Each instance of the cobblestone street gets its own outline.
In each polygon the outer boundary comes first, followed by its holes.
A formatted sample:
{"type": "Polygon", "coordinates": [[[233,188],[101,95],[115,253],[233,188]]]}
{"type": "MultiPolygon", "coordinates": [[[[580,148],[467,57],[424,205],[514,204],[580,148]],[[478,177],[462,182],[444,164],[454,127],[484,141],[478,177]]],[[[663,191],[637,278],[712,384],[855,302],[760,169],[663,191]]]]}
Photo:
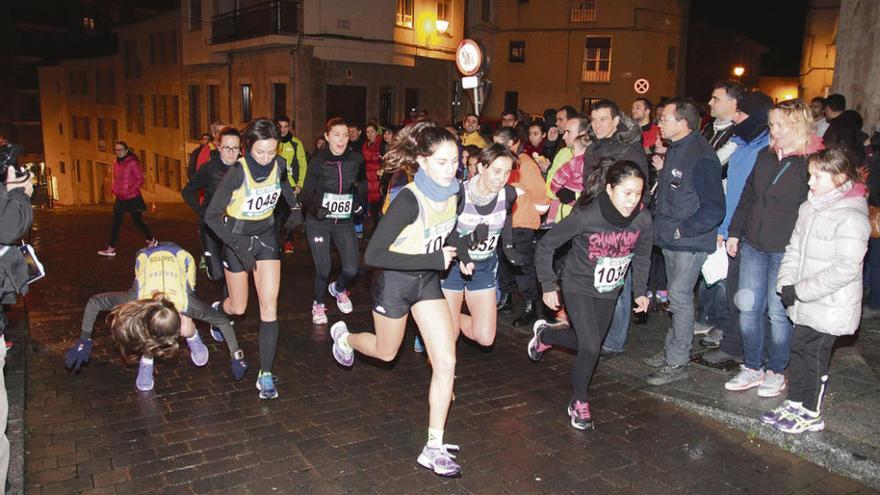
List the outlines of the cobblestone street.
{"type": "MultiPolygon", "coordinates": [[[[274,371],[280,398],[261,402],[254,385],[258,366],[256,298],[235,326],[250,367],[243,381],[233,380],[226,345],[212,342],[203,323],[200,332],[212,353],[208,365],[199,369],[192,364],[185,346],[177,358],[157,362],[156,387],[152,392],[139,392],[133,387],[137,366],[124,367],[103,318],[98,318],[92,362],[77,375],[64,369],[63,354],[78,337],[84,304],[93,293],[125,289],[131,285],[135,250],[143,245],[139,235],[126,218],[116,258],[102,258],[95,253],[106,245],[111,210],[107,206],[37,211],[31,239],[46,267],[47,277],[34,285],[28,298],[29,340],[26,345],[25,492],[29,494],[250,493],[457,493],[618,493],[877,493],[739,430],[697,415],[649,395],[600,361],[591,392],[596,431],[580,432],[571,428],[565,410],[569,396],[569,355],[551,352],[537,365],[525,353],[527,338],[500,325],[495,346],[488,351],[461,340],[458,345],[456,396],[446,429],[446,441],[461,445],[462,479],[443,479],[417,466],[415,460],[426,439],[429,368],[423,356],[412,352],[413,333],[409,331],[397,360],[387,364],[358,357],[352,370],[340,368],[330,355],[329,326],[312,326],[310,310],[313,268],[301,230],[297,235],[296,253],[284,256],[279,315],[281,333],[274,371]]],[[[164,204],[145,218],[160,240],[176,241],[198,257],[199,248],[193,215],[184,206],[164,204]]],[[[369,271],[363,271],[351,291],[356,312],[344,318],[353,331],[370,330],[369,271]]],[[[200,272],[197,292],[204,301],[216,300],[220,290],[200,272]]],[[[328,304],[330,323],[341,319],[334,304],[328,304]]],[[[662,322],[656,318],[644,331],[661,331],[662,322]]]]}

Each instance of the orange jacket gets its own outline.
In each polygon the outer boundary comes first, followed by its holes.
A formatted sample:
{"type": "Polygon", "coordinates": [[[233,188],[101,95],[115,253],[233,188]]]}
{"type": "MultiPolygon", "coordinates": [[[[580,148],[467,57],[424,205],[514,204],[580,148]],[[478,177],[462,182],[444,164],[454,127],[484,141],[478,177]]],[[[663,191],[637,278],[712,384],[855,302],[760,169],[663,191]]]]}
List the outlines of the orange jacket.
{"type": "Polygon", "coordinates": [[[543,208],[549,205],[549,199],[545,193],[545,182],[535,161],[528,154],[522,153],[518,156],[519,167],[510,174],[509,184],[515,187],[519,195],[513,209],[512,228],[525,228],[536,230],[540,227],[540,213],[537,208],[543,208]]]}

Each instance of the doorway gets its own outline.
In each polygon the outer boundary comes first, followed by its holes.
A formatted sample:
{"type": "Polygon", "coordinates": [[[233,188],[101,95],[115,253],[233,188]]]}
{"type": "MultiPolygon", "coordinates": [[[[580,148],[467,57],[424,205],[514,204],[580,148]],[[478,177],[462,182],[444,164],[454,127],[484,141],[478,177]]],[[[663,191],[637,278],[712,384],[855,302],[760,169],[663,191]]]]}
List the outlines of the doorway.
{"type": "Polygon", "coordinates": [[[366,87],[360,86],[346,86],[326,85],[326,118],[341,117],[346,120],[349,124],[357,124],[363,130],[366,120],[366,87]]]}

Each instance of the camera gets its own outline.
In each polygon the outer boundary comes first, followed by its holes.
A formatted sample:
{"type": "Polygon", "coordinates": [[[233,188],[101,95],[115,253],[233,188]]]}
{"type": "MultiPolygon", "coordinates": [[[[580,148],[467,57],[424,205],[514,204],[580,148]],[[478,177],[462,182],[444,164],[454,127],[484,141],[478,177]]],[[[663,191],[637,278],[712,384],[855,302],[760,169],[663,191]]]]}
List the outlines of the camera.
{"type": "Polygon", "coordinates": [[[13,167],[15,171],[14,175],[17,179],[25,177],[29,174],[24,168],[19,166],[18,161],[19,156],[22,154],[22,146],[13,144],[4,141],[0,143],[0,183],[5,183],[9,167],[13,167]]]}

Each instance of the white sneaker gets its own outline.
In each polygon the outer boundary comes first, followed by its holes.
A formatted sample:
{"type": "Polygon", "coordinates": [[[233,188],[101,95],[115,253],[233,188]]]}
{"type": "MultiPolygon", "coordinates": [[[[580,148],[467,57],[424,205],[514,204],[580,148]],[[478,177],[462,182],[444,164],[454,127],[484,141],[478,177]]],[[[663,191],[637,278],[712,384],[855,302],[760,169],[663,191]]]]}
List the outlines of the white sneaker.
{"type": "Polygon", "coordinates": [[[734,378],[725,383],[725,389],[731,391],[741,391],[760,386],[764,382],[765,376],[765,372],[762,370],[754,370],[742,365],[741,370],[734,378]]]}
{"type": "Polygon", "coordinates": [[[328,319],[326,315],[326,310],[324,304],[317,304],[313,303],[312,310],[313,320],[313,324],[319,325],[323,325],[328,323],[328,319]]]}
{"type": "Polygon", "coordinates": [[[710,331],[715,328],[715,325],[700,321],[696,321],[694,327],[694,335],[705,335],[710,331]]]}
{"type": "Polygon", "coordinates": [[[344,314],[350,314],[353,310],[353,305],[350,299],[348,290],[338,291],[336,288],[336,282],[332,282],[328,287],[328,290],[331,296],[335,297],[339,310],[344,314]]]}
{"type": "Polygon", "coordinates": [[[98,254],[102,256],[111,257],[116,256],[116,250],[114,247],[108,246],[107,248],[98,251],[98,254]]]}
{"type": "Polygon", "coordinates": [[[763,383],[758,387],[757,396],[766,398],[775,397],[781,394],[786,388],[786,378],[784,373],[778,373],[768,370],[765,374],[763,383]]]}

